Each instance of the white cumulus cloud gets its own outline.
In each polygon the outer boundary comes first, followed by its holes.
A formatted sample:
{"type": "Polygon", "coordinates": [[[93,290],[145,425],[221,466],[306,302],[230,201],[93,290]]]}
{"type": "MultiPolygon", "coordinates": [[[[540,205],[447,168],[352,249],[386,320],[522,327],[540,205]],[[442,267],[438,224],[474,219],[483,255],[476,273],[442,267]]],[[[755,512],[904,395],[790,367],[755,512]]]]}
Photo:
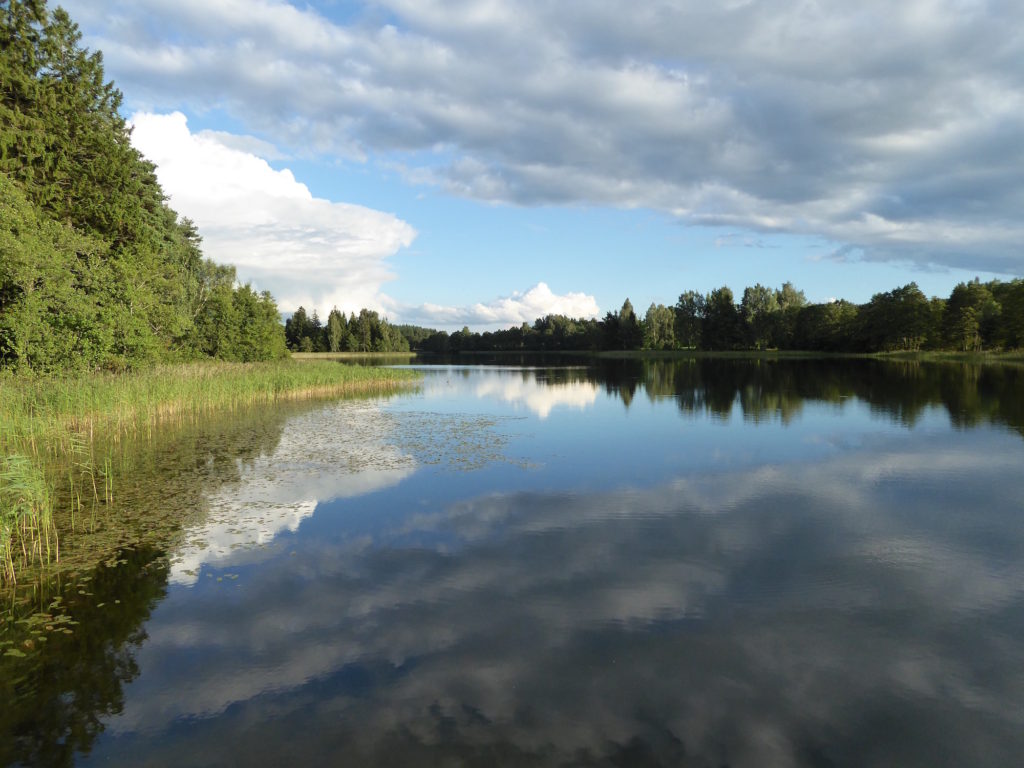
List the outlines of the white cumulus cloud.
{"type": "Polygon", "coordinates": [[[540,282],[524,292],[513,292],[510,296],[498,298],[486,303],[476,303],[470,306],[456,307],[426,303],[413,307],[394,307],[396,313],[408,322],[434,327],[449,329],[469,326],[475,330],[486,328],[494,329],[520,325],[524,322],[532,324],[536,319],[548,315],[563,315],[574,318],[591,318],[597,316],[600,311],[595,297],[581,292],[570,292],[561,295],[555,294],[545,282],[540,282]]]}
{"type": "Polygon", "coordinates": [[[205,254],[218,262],[236,265],[240,280],[253,282],[258,289],[272,291],[282,311],[291,311],[300,305],[324,310],[336,305],[348,311],[381,306],[380,288],[393,277],[385,260],[414,241],[416,230],[395,215],[360,206],[317,198],[287,170],[275,170],[266,160],[250,151],[263,144],[218,132],[192,133],[182,112],[167,114],[138,113],[131,118],[133,145],[157,165],[157,176],[177,213],[195,220],[203,237],[205,254]]]}

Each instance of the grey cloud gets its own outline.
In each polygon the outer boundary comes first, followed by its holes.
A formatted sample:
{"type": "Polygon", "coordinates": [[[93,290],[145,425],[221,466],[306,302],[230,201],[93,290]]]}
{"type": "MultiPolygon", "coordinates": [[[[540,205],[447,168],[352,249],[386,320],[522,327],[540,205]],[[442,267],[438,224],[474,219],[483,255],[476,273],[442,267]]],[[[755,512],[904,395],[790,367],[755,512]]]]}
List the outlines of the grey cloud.
{"type": "Polygon", "coordinates": [[[593,203],[658,209],[689,222],[818,235],[861,251],[867,259],[899,259],[1009,272],[1024,271],[1020,250],[1024,163],[1019,138],[1024,117],[1024,42],[1015,30],[1024,26],[1024,11],[1018,3],[907,2],[899,3],[628,3],[624,0],[581,6],[525,0],[517,3],[386,0],[369,4],[345,24],[331,23],[322,13],[277,2],[116,2],[104,16],[74,0],[69,9],[84,22],[90,43],[104,49],[111,72],[132,98],[150,99],[166,107],[225,108],[288,149],[362,157],[381,152],[413,153],[444,146],[456,159],[429,177],[452,194],[524,205],[593,203]]]}

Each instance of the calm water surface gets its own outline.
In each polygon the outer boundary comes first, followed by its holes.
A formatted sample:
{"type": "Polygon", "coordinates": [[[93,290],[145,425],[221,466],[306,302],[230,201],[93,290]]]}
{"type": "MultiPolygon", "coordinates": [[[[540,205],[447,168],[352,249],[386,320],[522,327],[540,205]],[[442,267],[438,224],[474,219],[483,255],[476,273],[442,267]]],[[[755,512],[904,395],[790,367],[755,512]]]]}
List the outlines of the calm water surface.
{"type": "Polygon", "coordinates": [[[708,361],[552,367],[426,367],[421,390],[389,399],[309,405],[203,433],[155,440],[144,463],[162,472],[162,481],[119,486],[134,509],[177,503],[191,514],[170,550],[140,543],[63,594],[72,634],[51,633],[42,652],[0,659],[9,678],[0,726],[0,763],[110,765],[1004,766],[1019,764],[1024,750],[1024,377],[1018,369],[803,361],[771,363],[708,361]]]}

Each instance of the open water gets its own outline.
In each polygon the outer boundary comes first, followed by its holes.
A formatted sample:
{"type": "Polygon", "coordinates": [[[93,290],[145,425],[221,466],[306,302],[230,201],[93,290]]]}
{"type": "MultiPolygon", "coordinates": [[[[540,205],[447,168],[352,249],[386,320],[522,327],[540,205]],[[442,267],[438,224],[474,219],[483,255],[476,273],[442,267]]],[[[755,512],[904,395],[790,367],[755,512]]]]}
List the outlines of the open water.
{"type": "Polygon", "coordinates": [[[171,766],[1011,766],[1024,756],[1024,369],[847,361],[639,361],[553,364],[426,367],[420,389],[383,400],[356,400],[290,407],[153,437],[115,491],[137,529],[134,542],[55,590],[45,639],[26,651],[19,635],[0,649],[5,701],[0,702],[0,765],[171,766]],[[178,510],[159,537],[147,538],[147,510],[178,510]]]}

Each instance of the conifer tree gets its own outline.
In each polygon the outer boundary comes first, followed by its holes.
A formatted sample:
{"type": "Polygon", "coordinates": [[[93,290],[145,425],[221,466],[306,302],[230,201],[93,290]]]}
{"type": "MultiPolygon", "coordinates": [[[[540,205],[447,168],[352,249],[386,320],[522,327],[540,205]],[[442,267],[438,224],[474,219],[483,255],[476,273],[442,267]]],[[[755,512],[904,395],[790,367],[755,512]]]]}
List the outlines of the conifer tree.
{"type": "Polygon", "coordinates": [[[119,112],[123,95],[105,78],[101,54],[84,49],[77,24],[60,7],[48,14],[44,0],[2,0],[0,12],[0,230],[0,366],[62,371],[68,367],[122,369],[161,359],[188,358],[206,354],[233,359],[252,359],[283,354],[282,330],[272,298],[236,284],[234,269],[204,260],[195,226],[168,207],[152,166],[131,146],[129,129],[119,112]]]}

